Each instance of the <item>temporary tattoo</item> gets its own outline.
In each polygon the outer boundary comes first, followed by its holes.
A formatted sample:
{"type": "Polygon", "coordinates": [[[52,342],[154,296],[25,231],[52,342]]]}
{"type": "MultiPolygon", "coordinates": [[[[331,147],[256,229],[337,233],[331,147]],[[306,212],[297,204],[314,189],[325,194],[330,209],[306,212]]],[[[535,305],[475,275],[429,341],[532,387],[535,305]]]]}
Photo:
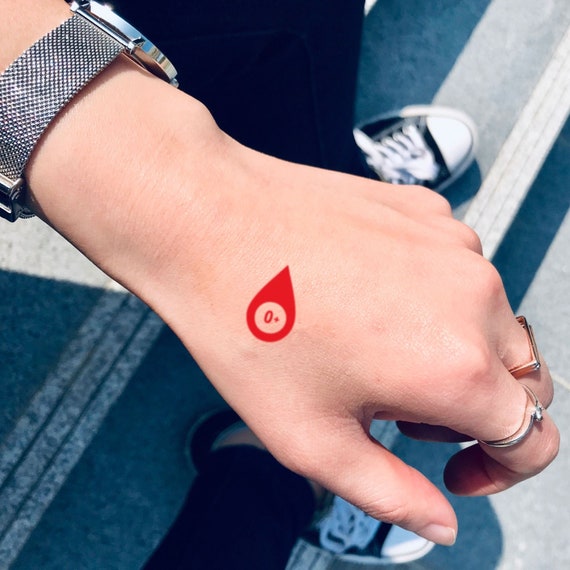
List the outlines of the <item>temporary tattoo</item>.
{"type": "Polygon", "coordinates": [[[253,335],[262,341],[271,342],[283,339],[292,329],[295,319],[295,301],[289,266],[285,268],[263,287],[252,300],[247,311],[247,324],[253,335]]]}

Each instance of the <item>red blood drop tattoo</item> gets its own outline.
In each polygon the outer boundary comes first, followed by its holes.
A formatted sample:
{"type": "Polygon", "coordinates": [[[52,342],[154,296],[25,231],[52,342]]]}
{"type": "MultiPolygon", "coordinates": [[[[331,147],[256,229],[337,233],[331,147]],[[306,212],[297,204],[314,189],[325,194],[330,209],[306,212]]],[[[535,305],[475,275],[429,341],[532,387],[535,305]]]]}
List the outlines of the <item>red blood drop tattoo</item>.
{"type": "Polygon", "coordinates": [[[247,310],[247,323],[250,330],[255,337],[263,341],[272,342],[280,340],[287,336],[292,329],[295,319],[295,302],[293,288],[289,267],[286,267],[264,286],[252,300],[247,310]]]}

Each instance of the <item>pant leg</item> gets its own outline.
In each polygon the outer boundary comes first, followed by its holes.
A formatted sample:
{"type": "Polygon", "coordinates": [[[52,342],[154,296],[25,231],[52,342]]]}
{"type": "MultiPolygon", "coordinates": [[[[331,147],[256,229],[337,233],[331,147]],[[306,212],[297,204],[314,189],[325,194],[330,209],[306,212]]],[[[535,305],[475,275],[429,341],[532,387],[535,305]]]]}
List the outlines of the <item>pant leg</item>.
{"type": "Polygon", "coordinates": [[[117,7],[167,54],[179,71],[181,88],[205,103],[222,129],[242,143],[271,155],[293,161],[356,174],[367,175],[352,135],[354,105],[363,16],[364,0],[171,0],[166,4],[144,0],[118,0],[117,7]]]}
{"type": "Polygon", "coordinates": [[[194,482],[182,510],[163,541],[143,570],[278,570],[285,568],[292,548],[303,529],[309,524],[315,508],[314,494],[306,480],[283,467],[265,451],[249,446],[235,446],[221,449],[211,455],[203,471],[194,482]]]}

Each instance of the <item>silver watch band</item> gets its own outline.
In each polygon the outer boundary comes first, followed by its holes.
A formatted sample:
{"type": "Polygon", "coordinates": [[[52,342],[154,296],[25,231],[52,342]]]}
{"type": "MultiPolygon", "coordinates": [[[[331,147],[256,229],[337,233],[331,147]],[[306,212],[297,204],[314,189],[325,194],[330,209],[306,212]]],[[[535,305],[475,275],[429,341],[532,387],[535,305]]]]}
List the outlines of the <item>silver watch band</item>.
{"type": "Polygon", "coordinates": [[[177,88],[176,69],[161,51],[141,33],[116,14],[107,6],[92,0],[73,0],[70,6],[73,16],[38,41],[9,66],[0,77],[0,217],[13,221],[21,217],[29,217],[33,215],[24,205],[25,184],[23,173],[32,152],[42,134],[63,107],[88,83],[123,52],[140,65],[177,88]]]}
{"type": "Polygon", "coordinates": [[[22,204],[22,195],[24,190],[23,171],[35,146],[43,132],[58,113],[84,86],[113,61],[125,48],[107,34],[90,24],[82,16],[74,15],[43,37],[12,63],[0,77],[0,215],[11,221],[32,215],[22,204]]]}

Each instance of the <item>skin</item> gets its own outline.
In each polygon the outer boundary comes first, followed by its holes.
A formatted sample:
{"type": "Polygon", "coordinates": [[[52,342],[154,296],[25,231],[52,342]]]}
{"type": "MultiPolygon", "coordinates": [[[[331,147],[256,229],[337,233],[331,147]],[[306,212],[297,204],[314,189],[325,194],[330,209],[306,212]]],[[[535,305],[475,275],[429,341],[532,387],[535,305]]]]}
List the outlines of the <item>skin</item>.
{"type": "MultiPolygon", "coordinates": [[[[371,418],[402,420],[405,432],[422,439],[451,441],[459,433],[478,440],[496,440],[517,432],[529,403],[520,381],[530,386],[545,406],[551,402],[554,390],[547,366],[516,380],[507,370],[530,359],[527,337],[513,315],[497,272],[482,256],[478,237],[454,218],[445,199],[419,187],[400,187],[284,162],[243,147],[220,131],[207,110],[198,102],[121,58],[89,85],[56,119],[39,143],[26,170],[31,208],[105,271],[143,299],[172,327],[219,391],[248,424],[272,454],[286,466],[337,493],[375,517],[401,525],[439,543],[453,544],[458,524],[450,504],[428,480],[368,437],[371,418]],[[284,267],[289,265],[295,290],[297,318],[292,332],[280,342],[265,343],[253,337],[246,324],[246,308],[257,292],[284,267]]],[[[542,471],[557,455],[560,434],[548,414],[521,444],[503,450],[475,444],[448,463],[445,482],[454,493],[477,495],[498,492],[542,471]]],[[[0,67],[5,67],[35,40],[70,16],[61,0],[2,0],[0,27],[0,67]]]]}

